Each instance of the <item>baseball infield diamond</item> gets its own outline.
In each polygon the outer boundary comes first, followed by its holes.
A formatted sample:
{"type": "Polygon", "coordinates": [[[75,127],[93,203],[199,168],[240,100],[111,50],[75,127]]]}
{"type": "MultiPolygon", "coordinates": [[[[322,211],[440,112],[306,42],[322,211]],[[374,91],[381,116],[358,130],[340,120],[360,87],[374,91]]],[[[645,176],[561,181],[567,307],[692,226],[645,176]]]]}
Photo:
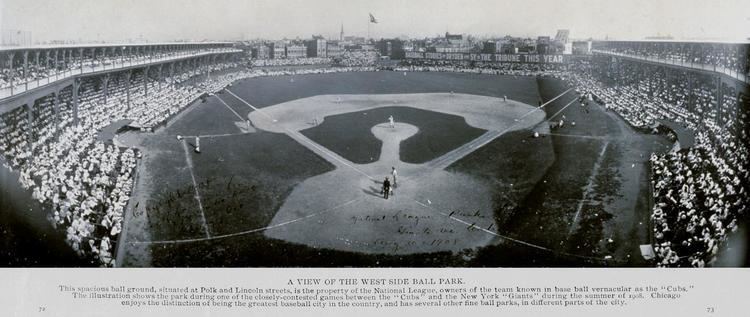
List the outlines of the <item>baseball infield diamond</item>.
{"type": "Polygon", "coordinates": [[[430,93],[424,94],[360,95],[323,95],[290,101],[251,112],[248,116],[257,129],[286,134],[333,164],[336,168],[332,171],[306,179],[296,186],[275,215],[264,234],[268,237],[319,248],[370,253],[406,254],[445,251],[457,251],[489,245],[500,240],[493,231],[496,226],[494,222],[491,189],[485,181],[467,174],[445,171],[448,166],[507,132],[535,127],[545,119],[545,113],[520,102],[490,97],[463,94],[430,93]],[[469,126],[487,131],[474,139],[422,164],[404,163],[400,155],[402,142],[419,133],[419,127],[396,120],[395,127],[390,127],[386,118],[368,129],[381,142],[380,157],[372,163],[356,164],[305,136],[300,132],[324,121],[326,117],[396,105],[463,117],[469,126]],[[398,176],[393,196],[386,200],[381,195],[382,180],[391,172],[391,167],[397,167],[398,176]]]}

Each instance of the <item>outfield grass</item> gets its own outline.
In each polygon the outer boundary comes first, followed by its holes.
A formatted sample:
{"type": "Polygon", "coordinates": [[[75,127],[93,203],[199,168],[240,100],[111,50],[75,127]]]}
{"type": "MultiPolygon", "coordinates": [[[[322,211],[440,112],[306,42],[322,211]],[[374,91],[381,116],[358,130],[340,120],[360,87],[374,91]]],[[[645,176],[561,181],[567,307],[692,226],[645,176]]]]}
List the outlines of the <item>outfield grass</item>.
{"type": "MultiPolygon", "coordinates": [[[[382,71],[378,72],[360,72],[329,74],[319,74],[294,76],[294,82],[290,82],[290,76],[256,78],[239,81],[230,88],[236,94],[256,107],[261,108],[292,100],[326,94],[383,94],[453,92],[502,98],[504,96],[531,105],[536,105],[538,101],[537,83],[534,77],[432,72],[419,72],[409,73],[405,77],[402,72],[382,71]]],[[[249,110],[248,108],[239,113],[244,116],[249,110]]]]}

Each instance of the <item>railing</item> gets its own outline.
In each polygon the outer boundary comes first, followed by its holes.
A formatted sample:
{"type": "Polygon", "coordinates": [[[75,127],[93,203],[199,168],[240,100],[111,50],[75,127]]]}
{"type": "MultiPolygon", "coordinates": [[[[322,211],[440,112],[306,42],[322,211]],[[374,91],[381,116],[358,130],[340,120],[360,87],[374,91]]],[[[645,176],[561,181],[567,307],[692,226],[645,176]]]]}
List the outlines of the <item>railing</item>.
{"type": "Polygon", "coordinates": [[[750,78],[747,74],[743,74],[739,71],[735,69],[729,69],[725,67],[692,62],[688,61],[653,57],[647,56],[628,54],[604,50],[592,50],[592,52],[617,56],[640,60],[648,61],[670,65],[680,66],[683,67],[700,70],[710,71],[726,75],[744,83],[750,84],[750,78]]]}
{"type": "Polygon", "coordinates": [[[202,50],[197,52],[179,52],[165,56],[154,57],[153,55],[145,58],[141,57],[137,58],[127,57],[118,58],[94,65],[85,63],[81,66],[80,61],[74,61],[75,68],[57,72],[54,74],[44,78],[40,78],[20,83],[14,82],[12,86],[4,87],[0,87],[0,100],[16,95],[21,94],[30,90],[48,85],[52,83],[79,75],[93,73],[103,71],[110,71],[122,68],[144,65],[163,62],[185,58],[197,57],[219,53],[228,53],[232,52],[237,53],[242,52],[242,50],[231,48],[219,48],[217,49],[202,50]]]}

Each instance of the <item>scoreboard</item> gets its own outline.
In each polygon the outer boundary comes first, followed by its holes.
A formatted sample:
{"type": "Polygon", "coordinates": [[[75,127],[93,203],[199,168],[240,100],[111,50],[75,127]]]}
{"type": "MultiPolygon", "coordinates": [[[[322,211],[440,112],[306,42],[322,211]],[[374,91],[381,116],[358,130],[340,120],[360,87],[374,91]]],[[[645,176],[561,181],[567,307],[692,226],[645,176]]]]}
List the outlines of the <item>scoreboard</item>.
{"type": "Polygon", "coordinates": [[[418,52],[406,52],[405,58],[410,59],[446,60],[469,61],[492,62],[517,63],[534,63],[557,64],[563,64],[564,60],[563,55],[558,54],[552,55],[528,54],[485,54],[463,53],[442,53],[430,52],[426,53],[418,52]]]}

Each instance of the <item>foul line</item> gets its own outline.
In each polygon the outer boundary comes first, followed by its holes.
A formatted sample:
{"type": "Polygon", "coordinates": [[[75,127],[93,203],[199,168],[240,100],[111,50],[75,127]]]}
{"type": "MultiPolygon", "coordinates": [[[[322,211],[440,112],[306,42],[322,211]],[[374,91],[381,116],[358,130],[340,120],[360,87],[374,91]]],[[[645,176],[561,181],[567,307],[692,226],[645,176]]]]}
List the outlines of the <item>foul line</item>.
{"type": "Polygon", "coordinates": [[[198,203],[199,208],[201,212],[201,218],[204,229],[206,236],[210,238],[210,235],[205,216],[198,187],[193,171],[193,164],[188,150],[186,141],[183,138],[182,143],[186,158],[186,160],[190,173],[194,187],[195,193],[195,197],[198,203]]]}
{"type": "Polygon", "coordinates": [[[611,140],[613,139],[605,136],[580,135],[569,134],[549,133],[540,133],[540,135],[553,136],[563,137],[578,138],[582,138],[600,140],[611,140]]]}
{"type": "Polygon", "coordinates": [[[202,238],[183,239],[175,240],[149,241],[133,241],[128,243],[132,245],[143,244],[170,244],[187,243],[205,241],[220,239],[231,237],[244,235],[268,230],[284,226],[333,211],[352,204],[362,199],[363,198],[357,198],[333,207],[302,217],[294,219],[277,224],[260,228],[253,229],[229,234],[218,235],[210,237],[202,238]]]}
{"type": "Polygon", "coordinates": [[[257,108],[253,106],[246,101],[235,94],[228,89],[225,89],[227,92],[242,102],[254,110],[260,113],[268,118],[274,122],[277,122],[277,120],[273,118],[260,109],[257,108]]]}
{"type": "Polygon", "coordinates": [[[447,153],[442,156],[437,158],[430,162],[430,165],[437,167],[452,163],[459,160],[467,155],[480,148],[502,135],[505,131],[490,130],[486,132],[478,137],[447,153]]]}
{"type": "MultiPolygon", "coordinates": [[[[321,153],[331,158],[367,177],[372,180],[374,180],[374,178],[368,174],[354,166],[332,154],[328,152],[328,149],[324,149],[319,146],[297,131],[293,131],[287,128],[282,125],[280,126],[285,132],[296,140],[304,142],[316,149],[321,153]]],[[[278,121],[269,116],[259,109],[256,108],[238,96],[227,89],[225,90],[242,102],[275,122],[278,121]]]]}
{"type": "Polygon", "coordinates": [[[244,119],[221,98],[217,95],[215,95],[218,99],[224,105],[233,113],[240,119],[240,121],[244,122],[248,119],[244,119]]]}
{"type": "Polygon", "coordinates": [[[520,120],[524,118],[528,115],[536,111],[542,110],[542,109],[550,103],[558,99],[572,90],[573,90],[573,88],[569,88],[569,89],[563,92],[559,95],[549,100],[536,108],[532,110],[531,110],[522,116],[516,119],[516,120],[520,120]]]}
{"type": "Polygon", "coordinates": [[[592,184],[598,174],[604,155],[609,144],[608,140],[604,145],[594,166],[586,187],[584,190],[582,198],[577,206],[577,210],[575,214],[569,230],[569,235],[571,234],[576,226],[580,213],[588,195],[592,188],[592,184]]]}
{"type": "MultiPolygon", "coordinates": [[[[512,238],[487,229],[480,227],[456,217],[436,209],[412,198],[413,201],[422,206],[438,213],[460,223],[477,229],[486,233],[497,237],[506,240],[523,245],[548,252],[559,255],[562,255],[589,260],[604,261],[602,258],[581,255],[555,250],[528,242],[512,238]]],[[[609,262],[621,262],[621,261],[613,259],[609,262]]]]}
{"type": "MultiPolygon", "coordinates": [[[[531,114],[542,109],[551,102],[558,99],[572,90],[574,88],[570,88],[536,108],[530,110],[520,117],[515,119],[508,127],[500,131],[496,130],[491,130],[458,148],[442,156],[437,158],[432,161],[434,166],[442,165],[446,162],[454,162],[460,159],[493,141],[498,137],[510,131],[520,124],[522,119],[531,114]],[[480,141],[482,138],[486,138],[487,136],[491,136],[489,139],[480,141]],[[474,145],[473,142],[481,142],[478,144],[474,145]]],[[[561,111],[577,100],[575,99],[567,104],[561,111]]],[[[553,117],[558,114],[556,113],[553,117]]]]}
{"type": "Polygon", "coordinates": [[[293,135],[300,141],[307,143],[322,153],[331,158],[337,161],[367,177],[372,180],[374,180],[374,178],[365,172],[352,165],[347,162],[328,152],[328,149],[322,148],[313,142],[308,140],[305,136],[298,132],[290,130],[286,128],[283,128],[288,134],[293,135]]]}
{"type": "Polygon", "coordinates": [[[203,138],[216,138],[221,137],[234,136],[248,134],[244,132],[240,132],[242,133],[232,133],[224,134],[204,135],[183,135],[180,137],[185,138],[194,138],[198,137],[203,138]]]}
{"type": "Polygon", "coordinates": [[[542,122],[548,122],[558,115],[568,107],[576,101],[577,101],[577,99],[573,99],[573,100],[569,102],[569,103],[564,106],[558,111],[546,120],[542,122]]]}

